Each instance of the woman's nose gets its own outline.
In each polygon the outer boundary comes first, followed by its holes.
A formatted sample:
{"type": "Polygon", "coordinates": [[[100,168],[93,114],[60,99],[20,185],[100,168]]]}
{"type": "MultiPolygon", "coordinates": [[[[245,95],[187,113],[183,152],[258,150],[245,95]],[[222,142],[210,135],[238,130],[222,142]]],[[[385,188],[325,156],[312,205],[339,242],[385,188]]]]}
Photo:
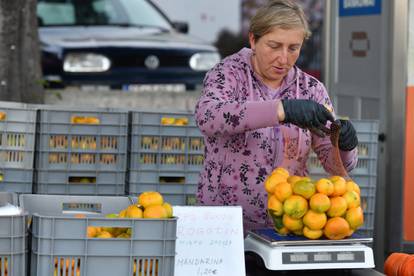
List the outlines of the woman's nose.
{"type": "Polygon", "coordinates": [[[281,50],[279,53],[278,58],[278,62],[282,64],[286,64],[288,61],[288,54],[287,50],[281,50]]]}

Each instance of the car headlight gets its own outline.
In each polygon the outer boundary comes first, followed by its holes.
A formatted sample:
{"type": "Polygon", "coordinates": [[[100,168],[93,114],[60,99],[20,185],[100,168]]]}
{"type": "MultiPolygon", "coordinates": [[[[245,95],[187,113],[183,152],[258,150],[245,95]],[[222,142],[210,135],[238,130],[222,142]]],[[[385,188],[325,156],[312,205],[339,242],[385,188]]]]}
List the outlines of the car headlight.
{"type": "Polygon", "coordinates": [[[65,56],[63,67],[64,71],[69,72],[102,72],[107,71],[110,67],[111,63],[109,59],[103,55],[88,53],[70,53],[65,56]]]}
{"type": "Polygon", "coordinates": [[[207,53],[197,53],[192,56],[189,61],[189,64],[192,69],[196,71],[206,71],[210,69],[220,61],[220,55],[217,53],[209,53],[205,52],[207,53]]]}

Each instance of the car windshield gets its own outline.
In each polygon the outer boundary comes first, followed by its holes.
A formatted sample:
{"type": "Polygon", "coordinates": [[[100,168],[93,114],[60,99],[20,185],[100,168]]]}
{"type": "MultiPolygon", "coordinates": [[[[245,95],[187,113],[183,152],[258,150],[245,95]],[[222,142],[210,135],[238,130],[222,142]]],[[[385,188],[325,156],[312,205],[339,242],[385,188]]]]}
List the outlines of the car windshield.
{"type": "Polygon", "coordinates": [[[39,26],[79,26],[102,25],[130,26],[156,28],[163,30],[171,30],[172,28],[168,20],[153,6],[145,0],[38,0],[37,11],[39,26]]]}

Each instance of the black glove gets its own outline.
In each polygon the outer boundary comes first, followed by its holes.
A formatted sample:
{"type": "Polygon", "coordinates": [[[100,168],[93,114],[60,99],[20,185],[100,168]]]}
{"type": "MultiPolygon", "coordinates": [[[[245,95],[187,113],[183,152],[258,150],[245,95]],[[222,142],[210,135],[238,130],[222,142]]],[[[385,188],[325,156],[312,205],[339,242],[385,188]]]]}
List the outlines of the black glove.
{"type": "Polygon", "coordinates": [[[358,140],[356,132],[352,124],[349,120],[339,120],[341,124],[341,126],[338,144],[339,148],[344,151],[350,151],[354,149],[358,144],[358,140]]]}
{"type": "Polygon", "coordinates": [[[334,121],[333,115],[322,105],[312,100],[292,99],[282,100],[282,104],[284,109],[285,115],[284,123],[291,123],[305,129],[308,129],[319,136],[324,137],[325,135],[330,133],[330,130],[325,126],[328,120],[332,122],[334,121]]]}

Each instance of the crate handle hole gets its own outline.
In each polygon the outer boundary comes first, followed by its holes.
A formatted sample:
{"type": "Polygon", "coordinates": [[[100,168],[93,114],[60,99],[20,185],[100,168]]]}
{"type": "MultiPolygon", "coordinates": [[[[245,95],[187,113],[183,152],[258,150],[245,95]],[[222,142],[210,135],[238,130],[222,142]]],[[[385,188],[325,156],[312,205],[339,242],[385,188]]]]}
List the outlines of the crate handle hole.
{"type": "Polygon", "coordinates": [[[132,228],[128,227],[115,227],[108,225],[101,225],[99,226],[89,226],[88,225],[86,234],[88,238],[115,238],[130,239],[132,235],[132,228]]]}
{"type": "Polygon", "coordinates": [[[83,177],[75,176],[70,176],[68,180],[69,180],[69,184],[95,184],[96,182],[96,177],[87,177],[81,176],[83,177]]]}
{"type": "Polygon", "coordinates": [[[100,124],[100,122],[99,118],[91,116],[72,116],[71,119],[71,123],[74,124],[84,124],[93,125],[100,124]]]}
{"type": "Polygon", "coordinates": [[[184,184],[185,182],[185,177],[174,177],[168,176],[170,177],[163,176],[165,177],[159,177],[159,183],[173,183],[184,184]]]}

